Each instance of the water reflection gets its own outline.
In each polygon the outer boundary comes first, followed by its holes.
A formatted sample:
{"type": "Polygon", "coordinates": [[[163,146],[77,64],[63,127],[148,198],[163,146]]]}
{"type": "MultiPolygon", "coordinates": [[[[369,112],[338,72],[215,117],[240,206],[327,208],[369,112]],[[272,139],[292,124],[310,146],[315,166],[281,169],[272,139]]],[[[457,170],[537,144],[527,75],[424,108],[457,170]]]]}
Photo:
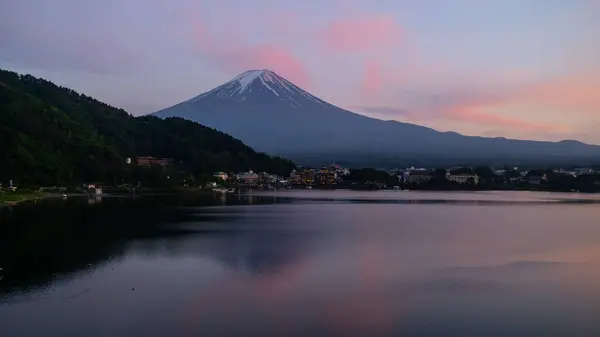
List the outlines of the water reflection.
{"type": "MultiPolygon", "coordinates": [[[[79,274],[91,272],[107,263],[113,263],[121,259],[129,252],[150,256],[165,255],[173,258],[189,256],[206,256],[230,268],[245,268],[254,274],[273,269],[293,258],[287,252],[299,249],[292,236],[271,233],[254,226],[239,226],[234,225],[247,213],[242,209],[235,211],[206,208],[181,208],[180,205],[193,204],[215,205],[225,203],[242,205],[247,203],[248,198],[223,199],[223,194],[192,199],[148,198],[143,202],[125,198],[109,198],[108,203],[102,204],[102,197],[49,201],[43,203],[1,208],[0,229],[0,265],[3,269],[3,280],[0,284],[0,298],[15,296],[34,290],[47,289],[68,281],[79,274]],[[286,248],[282,254],[278,247],[286,248]]],[[[261,198],[261,204],[272,204],[272,197],[261,198]]]]}
{"type": "Polygon", "coordinates": [[[102,196],[89,196],[87,200],[88,200],[88,205],[93,205],[98,204],[102,202],[102,196]]]}
{"type": "Polygon", "coordinates": [[[0,325],[9,336],[65,335],[114,336],[280,335],[297,336],[600,336],[596,315],[600,310],[600,248],[600,229],[596,221],[600,211],[594,204],[563,202],[547,202],[554,197],[525,195],[521,204],[506,203],[515,196],[483,195],[481,202],[473,202],[474,194],[452,195],[446,200],[438,194],[406,199],[388,194],[332,194],[310,191],[298,199],[290,195],[219,195],[126,199],[103,198],[102,203],[71,200],[16,208],[0,217],[0,267],[5,267],[7,279],[0,282],[0,325]]]}

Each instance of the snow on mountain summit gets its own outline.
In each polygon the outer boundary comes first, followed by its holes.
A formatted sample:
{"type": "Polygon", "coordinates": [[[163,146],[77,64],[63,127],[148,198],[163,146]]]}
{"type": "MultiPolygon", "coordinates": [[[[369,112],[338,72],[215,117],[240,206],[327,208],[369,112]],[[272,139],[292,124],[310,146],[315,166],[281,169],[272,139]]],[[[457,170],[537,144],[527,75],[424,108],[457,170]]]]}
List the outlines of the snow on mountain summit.
{"type": "Polygon", "coordinates": [[[281,101],[289,100],[292,107],[300,107],[312,104],[318,104],[322,105],[327,103],[312,95],[270,70],[265,69],[259,70],[249,70],[240,74],[231,80],[211,90],[184,102],[186,104],[196,103],[201,100],[214,99],[232,101],[243,101],[257,99],[277,99],[281,101]],[[268,96],[264,96],[265,92],[268,96]]]}

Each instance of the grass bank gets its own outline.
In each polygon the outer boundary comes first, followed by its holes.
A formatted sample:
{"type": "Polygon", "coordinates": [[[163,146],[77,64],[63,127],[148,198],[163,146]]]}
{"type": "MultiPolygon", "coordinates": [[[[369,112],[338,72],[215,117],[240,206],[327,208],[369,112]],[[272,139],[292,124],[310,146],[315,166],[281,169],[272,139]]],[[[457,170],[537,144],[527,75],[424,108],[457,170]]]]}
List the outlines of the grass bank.
{"type": "Polygon", "coordinates": [[[51,193],[43,192],[0,192],[0,204],[13,204],[26,201],[60,196],[60,194],[51,193]]]}

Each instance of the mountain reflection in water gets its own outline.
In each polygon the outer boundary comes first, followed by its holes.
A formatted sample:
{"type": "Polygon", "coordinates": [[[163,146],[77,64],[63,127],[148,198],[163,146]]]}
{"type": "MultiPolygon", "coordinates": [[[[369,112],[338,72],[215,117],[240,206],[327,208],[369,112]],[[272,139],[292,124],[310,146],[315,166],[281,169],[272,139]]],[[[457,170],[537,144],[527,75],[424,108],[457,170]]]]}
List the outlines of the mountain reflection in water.
{"type": "Polygon", "coordinates": [[[0,209],[0,265],[4,270],[0,286],[0,323],[4,336],[124,336],[271,335],[302,336],[600,336],[596,315],[600,310],[600,254],[597,197],[585,195],[518,193],[416,193],[329,191],[284,191],[247,195],[180,197],[104,198],[100,200],[75,199],[41,202],[0,209]]]}

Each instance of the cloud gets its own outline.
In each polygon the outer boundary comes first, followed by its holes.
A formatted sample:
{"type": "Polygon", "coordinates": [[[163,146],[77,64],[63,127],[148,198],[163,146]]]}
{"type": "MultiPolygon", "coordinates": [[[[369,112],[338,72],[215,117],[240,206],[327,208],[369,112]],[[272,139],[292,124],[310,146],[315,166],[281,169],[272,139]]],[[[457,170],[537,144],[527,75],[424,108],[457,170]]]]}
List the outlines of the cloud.
{"type": "Polygon", "coordinates": [[[246,42],[241,32],[231,29],[219,31],[212,31],[206,26],[199,24],[196,29],[197,35],[197,51],[203,55],[211,64],[225,71],[237,74],[250,69],[270,69],[287,78],[298,85],[306,88],[310,86],[310,82],[307,69],[303,62],[285,45],[277,42],[259,43],[252,43],[246,42]]]}
{"type": "Polygon", "coordinates": [[[554,78],[525,87],[518,94],[510,99],[514,102],[533,103],[579,111],[587,111],[596,114],[600,114],[600,68],[598,69],[591,69],[584,73],[580,73],[558,78],[554,78]]]}
{"type": "Polygon", "coordinates": [[[238,46],[232,51],[221,53],[218,51],[210,56],[217,56],[218,58],[214,59],[220,66],[229,71],[268,68],[291,80],[293,82],[305,87],[309,85],[308,75],[304,64],[288,50],[284,46],[276,45],[262,44],[264,45],[244,45],[238,46]]]}
{"type": "Polygon", "coordinates": [[[368,113],[387,115],[396,119],[403,119],[413,122],[419,122],[437,120],[443,120],[474,125],[481,127],[499,127],[514,131],[531,133],[535,132],[558,133],[564,133],[569,130],[565,125],[553,123],[535,122],[502,114],[496,111],[490,113],[490,109],[505,106],[513,96],[500,90],[495,93],[489,93],[484,91],[463,89],[459,90],[455,89],[435,94],[413,91],[402,91],[401,95],[397,93],[399,100],[407,102],[403,105],[371,106],[361,106],[357,108],[368,113]]]}
{"type": "Polygon", "coordinates": [[[403,37],[403,29],[389,16],[376,16],[371,17],[331,20],[318,34],[318,38],[321,43],[326,49],[334,52],[349,53],[360,53],[393,46],[401,42],[403,37]]]}
{"type": "MultiPolygon", "coordinates": [[[[600,78],[597,71],[591,70],[586,74],[577,74],[564,77],[552,78],[536,83],[523,85],[513,88],[498,89],[495,94],[479,95],[475,94],[470,97],[462,97],[462,99],[442,107],[441,111],[445,114],[445,118],[460,120],[473,120],[476,124],[502,126],[518,130],[563,133],[571,131],[569,125],[570,120],[566,117],[596,117],[600,110],[600,78]],[[548,123],[530,122],[512,117],[504,116],[497,113],[489,113],[488,110],[500,111],[509,109],[518,106],[525,107],[554,109],[564,111],[563,123],[548,123]]],[[[547,116],[533,114],[528,117],[546,121],[547,116]]]]}
{"type": "Polygon", "coordinates": [[[540,132],[563,133],[569,130],[562,124],[532,122],[520,119],[483,111],[477,106],[466,106],[449,107],[444,114],[444,118],[460,122],[468,123],[481,126],[491,126],[507,128],[514,130],[528,132],[540,132]]]}
{"type": "Polygon", "coordinates": [[[370,95],[374,94],[380,91],[383,87],[383,83],[381,71],[381,67],[379,63],[375,61],[367,61],[364,66],[364,71],[362,85],[362,89],[365,94],[370,95]]]}

